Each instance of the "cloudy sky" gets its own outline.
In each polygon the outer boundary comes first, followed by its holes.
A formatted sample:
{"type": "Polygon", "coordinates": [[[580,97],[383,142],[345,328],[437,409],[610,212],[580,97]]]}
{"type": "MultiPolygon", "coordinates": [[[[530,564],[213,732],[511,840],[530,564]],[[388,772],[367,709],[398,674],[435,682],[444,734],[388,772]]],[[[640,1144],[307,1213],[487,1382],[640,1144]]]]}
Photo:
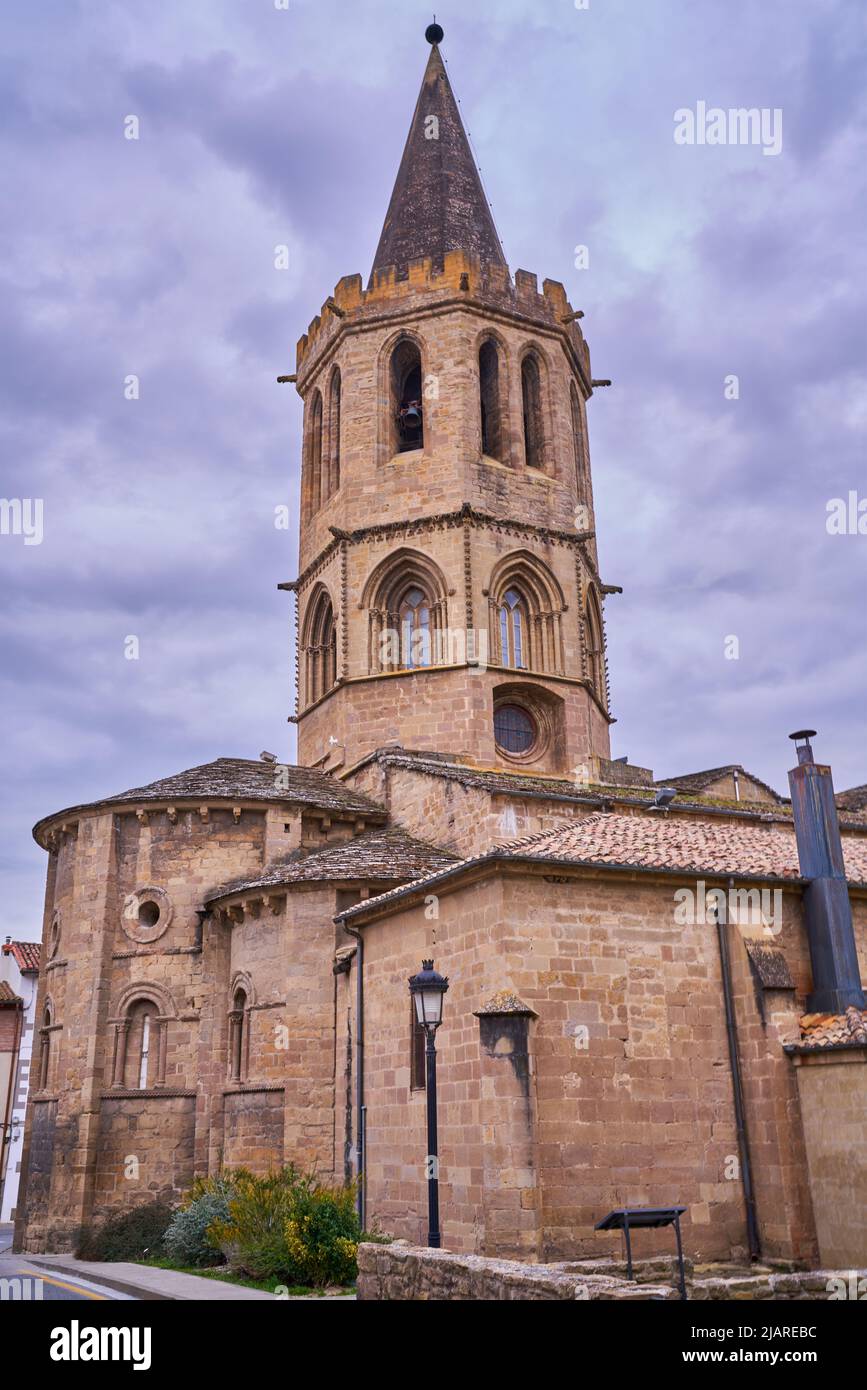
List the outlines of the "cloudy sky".
{"type": "MultiPolygon", "coordinates": [[[[428,53],[422,34],[432,12],[402,0],[39,0],[5,0],[0,17],[3,330],[1,496],[44,501],[43,543],[0,534],[3,765],[0,846],[6,933],[39,936],[44,858],[29,833],[39,816],[221,756],[291,755],[289,600],[275,585],[295,575],[296,536],[274,529],[274,507],[297,502],[300,401],[274,377],[294,369],[294,343],[342,274],[368,272],[428,53]],[[288,269],[275,269],[275,246],[288,246],[288,269]],[[138,377],[139,399],[125,398],[127,377],[138,377]]],[[[867,536],[827,534],[827,501],[867,493],[865,457],[865,8],[861,0],[589,0],[476,0],[439,10],[446,58],[510,264],[562,281],[585,317],[595,373],[616,383],[591,401],[590,431],[603,577],[625,589],[607,605],[615,752],[667,776],[737,760],[784,791],[790,729],[812,724],[840,788],[866,781],[867,536]],[[674,111],[707,106],[781,109],[783,148],[675,144],[674,111]],[[589,247],[589,268],[575,268],[575,246],[589,247]],[[728,636],[739,638],[739,660],[724,654],[728,636]],[[739,378],[739,399],[725,398],[730,375],[739,378]]]]}

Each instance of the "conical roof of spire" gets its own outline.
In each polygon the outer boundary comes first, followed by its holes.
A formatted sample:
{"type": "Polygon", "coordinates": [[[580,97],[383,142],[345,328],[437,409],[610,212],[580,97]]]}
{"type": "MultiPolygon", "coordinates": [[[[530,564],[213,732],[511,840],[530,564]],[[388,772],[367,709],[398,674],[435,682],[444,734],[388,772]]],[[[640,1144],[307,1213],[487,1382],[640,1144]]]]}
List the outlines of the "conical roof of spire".
{"type": "Polygon", "coordinates": [[[447,251],[462,250],[485,261],[505,266],[505,258],[438,45],[433,44],[371,272],[396,264],[399,275],[405,275],[409,260],[429,256],[440,270],[447,251]]]}

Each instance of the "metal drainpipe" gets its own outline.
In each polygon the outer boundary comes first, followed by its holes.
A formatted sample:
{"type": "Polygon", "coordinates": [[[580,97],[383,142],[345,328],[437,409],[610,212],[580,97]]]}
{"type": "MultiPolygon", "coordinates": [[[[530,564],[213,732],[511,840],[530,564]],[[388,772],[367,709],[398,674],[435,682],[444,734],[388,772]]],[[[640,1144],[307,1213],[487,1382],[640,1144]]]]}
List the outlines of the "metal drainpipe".
{"type": "MultiPolygon", "coordinates": [[[[717,931],[721,965],[726,1021],[726,1025],[738,1144],[742,1175],[742,1181],[746,1211],[749,1253],[752,1260],[760,1259],[761,1251],[752,1174],[744,1099],[740,1067],[737,1030],[733,1003],[729,946],[726,930],[726,923],[722,922],[717,908],[717,931]]],[[[729,901],[734,888],[734,879],[729,879],[729,901]]]]}
{"type": "Polygon", "coordinates": [[[363,939],[359,929],[354,928],[343,922],[344,930],[357,941],[356,963],[356,1107],[357,1111],[356,1134],[357,1178],[358,1184],[357,1209],[361,1231],[365,1230],[366,1206],[366,1187],[364,1169],[366,1150],[365,1137],[364,1071],[363,990],[363,939]]]}

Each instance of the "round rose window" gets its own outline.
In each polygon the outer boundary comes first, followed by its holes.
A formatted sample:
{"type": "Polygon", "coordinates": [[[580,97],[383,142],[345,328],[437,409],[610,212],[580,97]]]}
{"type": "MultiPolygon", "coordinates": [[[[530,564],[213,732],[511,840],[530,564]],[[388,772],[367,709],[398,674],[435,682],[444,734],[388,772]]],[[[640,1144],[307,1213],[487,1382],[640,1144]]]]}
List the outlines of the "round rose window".
{"type": "Polygon", "coordinates": [[[537,736],[536,724],[530,714],[521,706],[513,704],[505,704],[496,708],[494,716],[494,727],[496,743],[503,751],[513,754],[524,754],[535,744],[537,736]]]}

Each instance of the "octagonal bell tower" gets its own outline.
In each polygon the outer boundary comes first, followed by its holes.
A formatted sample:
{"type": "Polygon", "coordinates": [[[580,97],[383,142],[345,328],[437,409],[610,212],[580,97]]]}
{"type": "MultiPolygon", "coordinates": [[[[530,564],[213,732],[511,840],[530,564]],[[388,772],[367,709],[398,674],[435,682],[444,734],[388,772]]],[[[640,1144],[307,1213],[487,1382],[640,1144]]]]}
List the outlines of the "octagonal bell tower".
{"type": "Polygon", "coordinates": [[[297,345],[296,383],[304,404],[299,577],[288,586],[298,597],[297,723],[299,763],[345,771],[388,742],[528,774],[567,774],[593,756],[609,757],[609,710],[602,606],[609,591],[598,574],[586,415],[592,384],[589,350],[562,285],[522,270],[510,275],[440,52],[441,29],[430,26],[432,48],[369,281],[358,275],[343,278],[297,345]]]}

